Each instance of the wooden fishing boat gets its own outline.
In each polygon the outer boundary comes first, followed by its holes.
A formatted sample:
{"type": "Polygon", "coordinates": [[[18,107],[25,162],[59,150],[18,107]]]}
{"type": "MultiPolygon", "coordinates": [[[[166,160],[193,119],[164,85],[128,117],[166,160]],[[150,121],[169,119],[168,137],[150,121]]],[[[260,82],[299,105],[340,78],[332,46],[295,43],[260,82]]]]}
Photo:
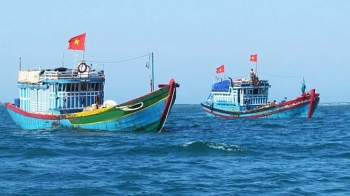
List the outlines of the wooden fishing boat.
{"type": "Polygon", "coordinates": [[[279,103],[275,101],[268,102],[269,89],[271,86],[268,80],[260,80],[256,75],[253,79],[239,78],[235,80],[230,78],[214,83],[209,96],[207,100],[200,104],[207,115],[230,119],[235,118],[311,118],[320,101],[319,94],[315,92],[315,89],[311,89],[309,92],[305,92],[305,80],[302,84],[302,94],[291,100],[284,100],[279,103]]]}
{"type": "MultiPolygon", "coordinates": [[[[153,52],[148,56],[152,61],[147,63],[149,69],[151,74],[150,78],[151,92],[126,102],[119,104],[112,100],[104,100],[105,72],[87,65],[84,60],[74,69],[70,69],[63,67],[51,69],[43,69],[22,71],[20,62],[20,70],[18,74],[18,81],[17,86],[19,90],[19,98],[15,98],[14,103],[4,103],[10,115],[16,124],[21,128],[30,130],[35,129],[41,129],[64,128],[115,131],[162,131],[176,98],[176,88],[180,86],[172,79],[166,84],[159,84],[159,89],[154,90],[154,79],[153,52]]],[[[86,33],[70,38],[68,49],[75,50],[85,50],[85,39],[86,33]]]]}
{"type": "Polygon", "coordinates": [[[116,101],[108,100],[104,101],[104,89],[105,75],[103,70],[91,70],[84,62],[75,69],[62,68],[37,70],[19,71],[18,86],[20,96],[12,103],[5,104],[11,117],[17,125],[24,129],[70,128],[96,130],[119,131],[161,131],[164,125],[176,98],[176,87],[180,86],[172,79],[166,84],[159,85],[159,89],[121,104],[116,104],[116,101]]]}

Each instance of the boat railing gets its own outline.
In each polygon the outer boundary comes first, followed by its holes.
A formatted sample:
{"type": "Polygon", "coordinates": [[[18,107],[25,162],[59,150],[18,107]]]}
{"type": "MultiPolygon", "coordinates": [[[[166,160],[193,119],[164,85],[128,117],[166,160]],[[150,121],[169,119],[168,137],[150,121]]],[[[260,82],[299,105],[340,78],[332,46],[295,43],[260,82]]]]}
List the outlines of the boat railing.
{"type": "Polygon", "coordinates": [[[251,105],[262,105],[267,104],[268,99],[267,96],[268,95],[262,95],[260,96],[246,96],[242,97],[243,101],[242,99],[241,103],[245,103],[251,105]],[[248,102],[244,101],[247,100],[248,100],[248,102]]]}
{"type": "Polygon", "coordinates": [[[235,84],[248,84],[249,82],[249,80],[244,78],[239,78],[241,79],[237,79],[232,82],[235,84]]]}
{"type": "Polygon", "coordinates": [[[228,102],[233,103],[237,102],[237,101],[234,96],[229,96],[230,93],[216,93],[215,97],[214,95],[213,98],[213,102],[220,102],[220,101],[224,102],[228,102]]]}
{"type": "Polygon", "coordinates": [[[104,77],[103,72],[98,70],[93,70],[82,73],[80,73],[74,70],[63,72],[57,71],[45,70],[43,74],[40,75],[40,79],[42,80],[49,79],[53,80],[60,79],[80,78],[99,78],[104,77]]]}
{"type": "Polygon", "coordinates": [[[47,112],[48,110],[47,103],[43,102],[36,101],[38,102],[33,101],[30,106],[30,112],[47,112]]]}
{"type": "MultiPolygon", "coordinates": [[[[243,79],[239,78],[241,79],[237,79],[233,81],[233,85],[236,86],[246,85],[250,85],[251,83],[252,82],[248,79],[242,78],[243,79]]],[[[259,80],[259,84],[268,84],[268,80],[259,80]]]]}

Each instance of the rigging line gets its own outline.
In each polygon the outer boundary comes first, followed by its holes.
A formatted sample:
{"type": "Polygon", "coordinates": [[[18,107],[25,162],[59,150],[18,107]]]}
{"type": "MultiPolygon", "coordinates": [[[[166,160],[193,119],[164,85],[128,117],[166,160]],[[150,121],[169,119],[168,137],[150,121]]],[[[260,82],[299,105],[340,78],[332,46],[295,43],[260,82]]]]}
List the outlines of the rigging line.
{"type": "Polygon", "coordinates": [[[76,64],[74,63],[70,63],[62,65],[65,67],[66,66],[70,66],[76,64]]]}
{"type": "Polygon", "coordinates": [[[143,55],[138,57],[122,60],[114,61],[103,62],[95,61],[89,61],[87,62],[96,63],[101,63],[105,64],[112,63],[116,63],[129,61],[139,59],[144,57],[149,56],[149,54],[145,54],[147,55],[143,55]]]}
{"type": "Polygon", "coordinates": [[[275,75],[263,73],[259,73],[260,76],[261,74],[264,75],[272,76],[277,77],[285,77],[298,78],[302,77],[303,76],[299,76],[293,75],[295,76],[289,75],[291,76],[285,75],[275,75]]]}

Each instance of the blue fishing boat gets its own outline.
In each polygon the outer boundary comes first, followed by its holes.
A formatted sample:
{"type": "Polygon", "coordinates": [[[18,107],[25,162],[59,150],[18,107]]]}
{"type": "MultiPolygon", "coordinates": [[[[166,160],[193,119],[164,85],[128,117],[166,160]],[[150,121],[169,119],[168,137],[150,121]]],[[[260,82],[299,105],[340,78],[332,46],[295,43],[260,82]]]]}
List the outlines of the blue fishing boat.
{"type": "MultiPolygon", "coordinates": [[[[4,103],[10,115],[16,124],[20,127],[27,130],[40,129],[51,129],[55,128],[96,130],[109,131],[153,131],[160,132],[163,128],[176,98],[176,88],[180,86],[172,78],[168,83],[159,85],[157,90],[154,89],[154,79],[153,52],[148,56],[152,61],[147,63],[149,69],[151,74],[150,78],[151,91],[134,99],[118,104],[113,100],[104,100],[105,73],[104,70],[96,69],[92,69],[92,65],[87,65],[84,60],[74,69],[62,67],[46,69],[28,70],[22,71],[20,66],[17,86],[19,90],[19,97],[14,99],[14,102],[4,103]]],[[[86,33],[70,38],[68,49],[75,50],[85,50],[85,39],[86,33]]]]}
{"type": "Polygon", "coordinates": [[[30,130],[35,129],[69,128],[78,129],[100,130],[113,131],[154,131],[158,132],[162,130],[176,98],[176,88],[180,86],[171,78],[169,83],[159,85],[159,89],[155,90],[152,88],[151,92],[126,102],[118,104],[112,100],[104,100],[104,96],[105,74],[103,70],[91,69],[84,61],[77,66],[77,69],[71,69],[62,67],[51,69],[44,69],[19,71],[18,76],[18,80],[19,98],[15,98],[14,103],[4,103],[8,111],[15,123],[22,128],[30,130]]]}
{"type": "MultiPolygon", "coordinates": [[[[251,78],[238,78],[234,80],[231,78],[227,78],[213,84],[209,96],[205,102],[201,103],[201,106],[208,116],[212,116],[230,119],[235,118],[311,118],[318,105],[320,100],[319,93],[315,93],[315,89],[311,89],[309,92],[305,92],[305,80],[302,84],[302,93],[294,99],[286,100],[279,102],[273,101],[269,102],[269,90],[271,86],[268,80],[260,80],[257,76],[257,74],[253,74],[251,78]]],[[[217,71],[217,73],[221,73],[221,71],[217,71]]]]}

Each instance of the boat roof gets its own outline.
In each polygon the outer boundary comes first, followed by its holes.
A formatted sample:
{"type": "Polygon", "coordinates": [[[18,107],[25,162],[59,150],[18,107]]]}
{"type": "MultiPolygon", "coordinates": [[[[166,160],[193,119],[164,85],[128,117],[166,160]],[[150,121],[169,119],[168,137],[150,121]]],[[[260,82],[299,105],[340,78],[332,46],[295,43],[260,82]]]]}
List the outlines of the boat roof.
{"type": "Polygon", "coordinates": [[[230,78],[226,79],[224,79],[218,82],[215,82],[212,86],[212,91],[221,92],[227,92],[231,85],[233,88],[238,87],[244,88],[259,87],[270,87],[268,80],[259,80],[259,84],[253,85],[251,84],[250,80],[243,78],[238,78],[234,80],[233,80],[230,78]],[[232,86],[231,84],[232,82],[232,86]]]}
{"type": "Polygon", "coordinates": [[[62,67],[56,67],[58,68],[48,69],[29,70],[23,71],[19,71],[18,78],[18,83],[29,83],[33,84],[43,82],[41,81],[68,79],[73,79],[77,80],[84,79],[104,79],[104,72],[103,70],[89,69],[85,72],[81,73],[76,70],[78,69],[73,69],[62,67]]]}
{"type": "Polygon", "coordinates": [[[212,86],[212,91],[228,91],[229,88],[231,83],[230,80],[226,80],[228,79],[218,82],[214,83],[212,86]]]}

